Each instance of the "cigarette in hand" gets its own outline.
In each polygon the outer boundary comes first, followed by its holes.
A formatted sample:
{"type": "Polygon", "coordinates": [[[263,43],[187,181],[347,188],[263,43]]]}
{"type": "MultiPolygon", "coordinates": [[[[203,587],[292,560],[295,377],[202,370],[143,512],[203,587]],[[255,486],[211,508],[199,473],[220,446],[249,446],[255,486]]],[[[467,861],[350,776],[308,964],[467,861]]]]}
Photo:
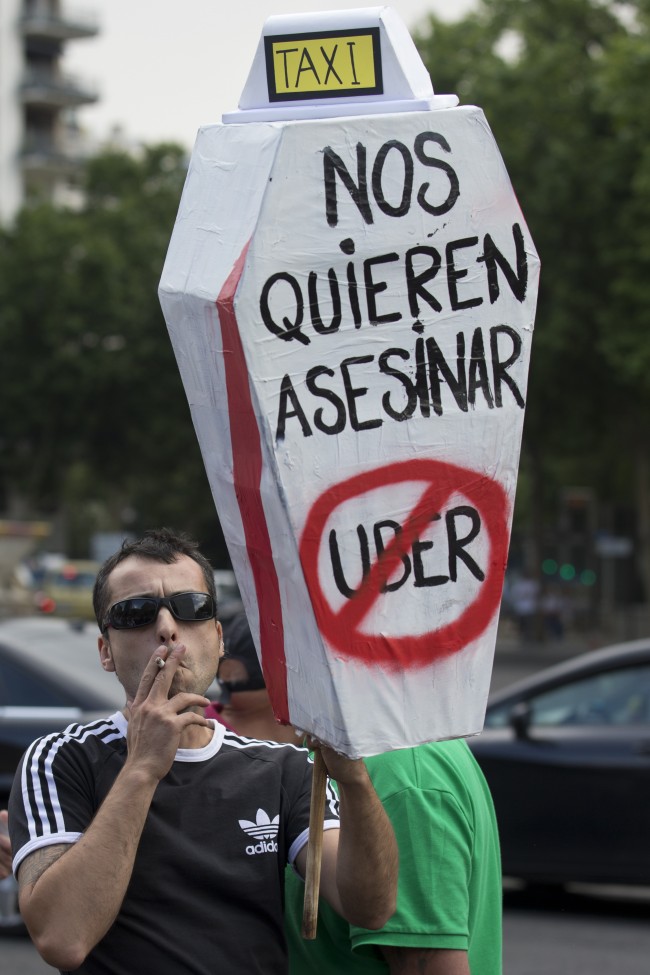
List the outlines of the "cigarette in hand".
{"type": "Polygon", "coordinates": [[[165,660],[162,658],[157,658],[156,664],[157,663],[157,668],[161,669],[165,667],[165,660]]]}

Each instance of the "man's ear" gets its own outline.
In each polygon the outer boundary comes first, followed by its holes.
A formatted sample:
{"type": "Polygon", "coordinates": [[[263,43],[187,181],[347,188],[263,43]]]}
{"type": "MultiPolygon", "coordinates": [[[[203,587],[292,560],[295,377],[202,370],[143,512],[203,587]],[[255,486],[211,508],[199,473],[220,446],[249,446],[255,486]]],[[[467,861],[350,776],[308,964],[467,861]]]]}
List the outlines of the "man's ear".
{"type": "Polygon", "coordinates": [[[225,650],[223,636],[223,631],[221,623],[217,619],[216,623],[219,651],[219,660],[224,656],[225,650]]]}
{"type": "Polygon", "coordinates": [[[108,672],[114,672],[115,668],[110,643],[107,636],[100,634],[98,641],[99,656],[101,664],[104,670],[108,672]]]}

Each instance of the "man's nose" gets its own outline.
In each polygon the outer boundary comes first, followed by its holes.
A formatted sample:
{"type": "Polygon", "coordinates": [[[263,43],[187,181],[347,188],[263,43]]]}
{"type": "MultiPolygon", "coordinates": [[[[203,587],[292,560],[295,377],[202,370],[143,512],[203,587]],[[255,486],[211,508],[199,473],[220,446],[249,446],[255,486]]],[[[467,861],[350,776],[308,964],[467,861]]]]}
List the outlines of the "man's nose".
{"type": "Polygon", "coordinates": [[[168,643],[177,639],[177,622],[170,610],[166,607],[161,607],[157,616],[156,625],[157,636],[160,643],[168,643]]]}

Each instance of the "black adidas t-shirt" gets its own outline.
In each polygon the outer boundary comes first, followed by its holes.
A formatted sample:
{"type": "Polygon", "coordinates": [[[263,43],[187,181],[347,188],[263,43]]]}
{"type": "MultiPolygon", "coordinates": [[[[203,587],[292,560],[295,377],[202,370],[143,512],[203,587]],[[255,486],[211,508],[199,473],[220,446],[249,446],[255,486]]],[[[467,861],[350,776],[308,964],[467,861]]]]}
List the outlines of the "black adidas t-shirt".
{"type": "MultiPolygon", "coordinates": [[[[161,975],[241,975],[285,973],[286,953],[283,931],[283,877],[285,864],[292,861],[307,839],[312,769],[306,749],[239,737],[216,722],[212,742],[203,749],[180,749],[170,772],[158,785],[140,842],[129,889],[114,925],[77,971],[91,975],[132,975],[135,971],[161,975]]],[[[126,721],[119,712],[108,719],[85,726],[71,725],[66,731],[41,738],[28,749],[15,780],[10,801],[10,821],[15,871],[28,854],[48,844],[75,842],[89,824],[122,768],[126,757],[126,721]]],[[[325,818],[326,827],[339,825],[336,794],[329,789],[325,818]]]]}

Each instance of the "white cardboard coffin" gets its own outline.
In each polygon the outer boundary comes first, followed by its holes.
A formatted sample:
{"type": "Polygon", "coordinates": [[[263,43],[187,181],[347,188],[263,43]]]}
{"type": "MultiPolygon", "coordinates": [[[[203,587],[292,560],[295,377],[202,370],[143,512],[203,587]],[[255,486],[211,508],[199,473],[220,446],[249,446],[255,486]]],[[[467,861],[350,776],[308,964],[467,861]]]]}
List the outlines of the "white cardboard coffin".
{"type": "Polygon", "coordinates": [[[345,118],[215,125],[200,129],[163,272],[160,296],[219,516],[261,659],[275,715],[353,757],[481,731],[487,700],[515,492],[539,266],[538,259],[491,131],[480,108],[464,107],[345,118]]]}

